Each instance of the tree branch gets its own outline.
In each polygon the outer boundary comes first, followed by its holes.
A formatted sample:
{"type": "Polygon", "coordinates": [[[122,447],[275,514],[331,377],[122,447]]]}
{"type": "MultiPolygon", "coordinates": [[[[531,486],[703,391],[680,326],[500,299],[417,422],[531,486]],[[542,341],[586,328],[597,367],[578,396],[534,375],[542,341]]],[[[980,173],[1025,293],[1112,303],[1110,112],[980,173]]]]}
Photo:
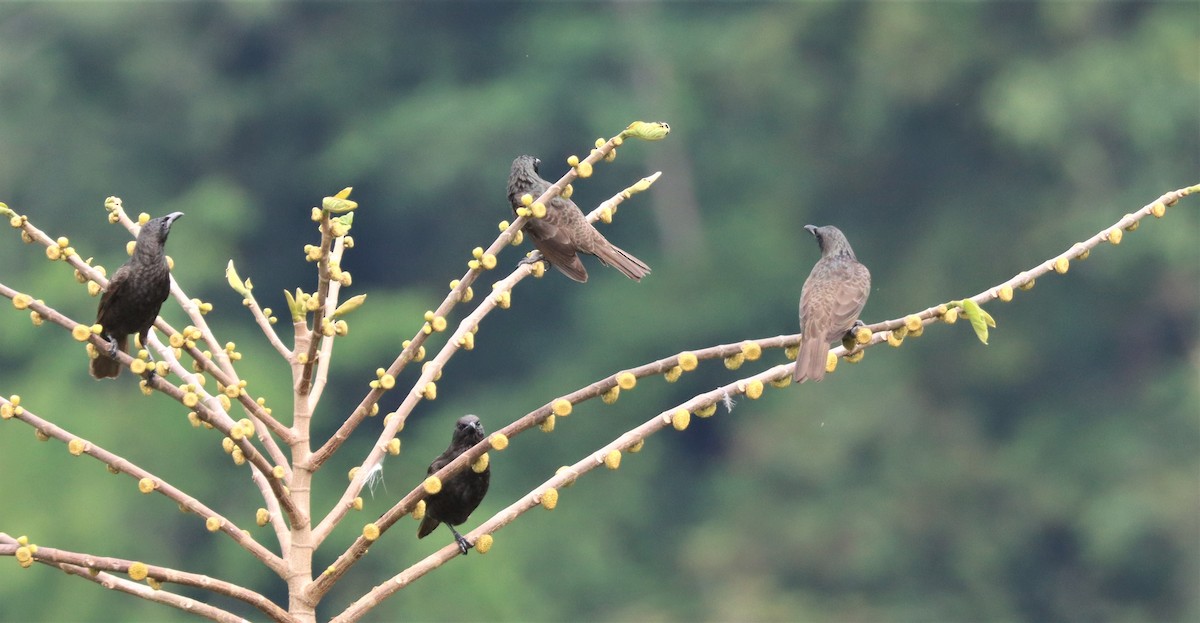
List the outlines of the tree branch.
{"type": "MultiPolygon", "coordinates": [[[[94,574],[88,571],[131,574],[131,569],[143,578],[202,589],[240,601],[256,608],[275,621],[289,622],[294,620],[287,612],[260,594],[240,586],[208,576],[116,558],[99,556],[40,546],[32,546],[28,548],[33,561],[60,568],[64,571],[95,580],[100,574],[94,574]],[[64,567],[74,567],[74,571],[64,567]]],[[[195,602],[181,596],[174,597],[191,603],[187,606],[151,598],[162,591],[135,581],[109,576],[113,580],[123,581],[130,590],[123,591],[142,597],[191,611],[196,611],[195,602]]],[[[6,534],[0,532],[0,556],[16,556],[21,546],[20,542],[6,534]]],[[[222,610],[207,606],[221,615],[216,620],[242,621],[242,619],[222,610]]]]}

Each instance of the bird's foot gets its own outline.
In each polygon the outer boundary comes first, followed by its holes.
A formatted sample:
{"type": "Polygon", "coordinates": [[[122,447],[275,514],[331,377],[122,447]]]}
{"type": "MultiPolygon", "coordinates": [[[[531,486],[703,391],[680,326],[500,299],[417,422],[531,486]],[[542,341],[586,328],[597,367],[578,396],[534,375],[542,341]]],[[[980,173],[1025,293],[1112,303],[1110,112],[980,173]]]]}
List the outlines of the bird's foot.
{"type": "Polygon", "coordinates": [[[517,267],[526,264],[532,264],[545,260],[541,253],[533,253],[526,256],[517,263],[517,267]]]}
{"type": "Polygon", "coordinates": [[[469,549],[473,547],[473,546],[466,538],[459,534],[455,534],[455,539],[458,546],[463,555],[467,555],[469,549]]]}
{"type": "Polygon", "coordinates": [[[109,336],[105,336],[109,338],[109,343],[107,351],[108,358],[115,359],[118,351],[118,341],[114,338],[109,336]]]}

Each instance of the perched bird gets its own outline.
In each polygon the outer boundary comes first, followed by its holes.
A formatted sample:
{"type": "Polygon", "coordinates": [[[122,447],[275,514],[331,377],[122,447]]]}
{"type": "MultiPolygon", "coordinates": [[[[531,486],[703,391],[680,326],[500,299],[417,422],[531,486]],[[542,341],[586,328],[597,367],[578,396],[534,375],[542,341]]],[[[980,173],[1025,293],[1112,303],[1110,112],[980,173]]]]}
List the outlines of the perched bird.
{"type": "MultiPolygon", "coordinates": [[[[588,274],[577,253],[582,252],[598,257],[605,265],[613,266],[631,279],[639,282],[651,269],[642,261],[612,244],[590,224],[578,206],[569,199],[557,196],[550,201],[544,218],[530,218],[523,228],[546,261],[570,278],[579,282],[587,282],[588,274]]],[[[538,173],[539,159],[523,154],[513,161],[508,186],[508,196],[514,212],[522,206],[521,195],[529,194],[536,198],[550,188],[550,183],[540,177],[538,173]]]]}
{"type": "Polygon", "coordinates": [[[799,307],[802,336],[795,367],[794,380],[799,383],[809,379],[820,381],[825,375],[829,343],[842,338],[855,324],[867,300],[870,290],[870,275],[868,269],[858,261],[850,245],[842,232],[834,226],[819,227],[808,225],[804,228],[815,237],[821,250],[821,257],[814,266],[803,286],[799,307]]]}
{"type": "Polygon", "coordinates": [[[137,333],[143,346],[147,345],[148,333],[170,291],[170,274],[164,248],[172,223],[184,214],[176,212],[150,220],[141,227],[132,257],[113,274],[99,302],[96,322],[103,327],[103,335],[111,342],[107,353],[102,353],[90,361],[90,373],[96,379],[117,378],[122,368],[115,357],[118,350],[125,351],[129,334],[137,333]]]}
{"type": "MultiPolygon", "coordinates": [[[[418,538],[423,538],[434,531],[439,523],[444,523],[451,530],[460,549],[465,556],[472,545],[453,526],[463,524],[482,501],[487,492],[490,481],[490,466],[478,473],[470,467],[443,481],[441,491],[426,498],[426,510],[417,534],[418,538]]],[[[449,447],[429,465],[427,474],[433,475],[463,453],[484,439],[485,435],[484,428],[476,415],[465,415],[458,419],[449,447]]]]}

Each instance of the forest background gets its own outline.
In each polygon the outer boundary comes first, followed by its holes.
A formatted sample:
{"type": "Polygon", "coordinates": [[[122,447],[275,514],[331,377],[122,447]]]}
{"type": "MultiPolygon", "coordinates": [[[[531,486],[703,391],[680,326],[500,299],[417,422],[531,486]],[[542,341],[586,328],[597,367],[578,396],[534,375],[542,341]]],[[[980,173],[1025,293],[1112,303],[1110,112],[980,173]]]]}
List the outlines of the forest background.
{"type": "MultiPolygon", "coordinates": [[[[977,292],[1066,249],[1167,191],[1200,182],[1200,4],[1052,2],[988,3],[99,3],[0,3],[0,199],[112,270],[123,261],[127,232],[105,223],[104,197],[121,196],[130,214],[184,211],[168,246],[185,289],[217,306],[207,320],[246,356],[240,368],[256,394],[286,405],[289,376],[223,279],[226,260],[234,259],[264,305],[285,310],[281,290],[315,283],[301,246],[317,241],[308,208],[347,185],[360,205],[345,266],[355,277],[345,295],[370,293],[339,347],[313,438],[326,439],[457,276],[474,246],[488,244],[511,213],[503,192],[512,157],[534,153],[551,181],[566,171],[565,160],[638,119],[671,123],[666,142],[630,145],[574,188],[585,211],[650,172],[664,172],[652,190],[627,201],[605,234],[654,268],[640,285],[585,259],[593,278],[581,286],[555,272],[517,289],[511,310],[492,314],[478,348],[453,360],[435,401],[419,406],[363,515],[366,522],[421,479],[461,413],[477,413],[490,430],[606,374],[686,349],[796,331],[799,288],[818,252],[803,224],[839,225],[875,278],[865,321],[889,319],[977,292]]],[[[656,436],[616,472],[595,473],[564,492],[556,511],[528,514],[498,534],[491,554],[457,559],[381,606],[369,620],[1200,620],[1200,208],[1192,198],[1029,292],[988,306],[999,324],[984,347],[965,325],[936,325],[898,350],[878,348],[819,383],[774,390],[676,434],[656,436]]],[[[269,587],[272,577],[173,506],[11,424],[0,424],[0,529],[47,545],[143,560],[269,587]]],[[[159,473],[247,524],[259,502],[246,476],[164,396],[142,397],[129,376],[102,384],[87,378],[84,351],[64,330],[31,327],[26,313],[0,310],[0,392],[159,473]]],[[[588,403],[551,435],[523,436],[493,462],[493,488],[468,528],[577,458],[665,407],[735,378],[711,362],[673,385],[647,380],[612,406],[588,403]]],[[[182,614],[49,571],[0,560],[0,620],[175,620],[182,614]]],[[[0,243],[2,279],[79,319],[93,318],[96,300],[11,230],[0,243]]],[[[449,539],[418,540],[401,524],[328,597],[336,608],[449,539]]],[[[374,437],[374,431],[349,444],[315,483],[327,505],[374,437]]],[[[499,257],[511,267],[529,244],[499,257]]]]}

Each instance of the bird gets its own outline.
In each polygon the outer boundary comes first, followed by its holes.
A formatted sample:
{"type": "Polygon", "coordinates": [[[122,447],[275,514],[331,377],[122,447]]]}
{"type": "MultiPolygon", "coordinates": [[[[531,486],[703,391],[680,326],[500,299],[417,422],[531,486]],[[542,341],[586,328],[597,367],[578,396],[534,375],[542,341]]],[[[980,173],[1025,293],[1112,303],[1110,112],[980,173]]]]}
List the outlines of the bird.
{"type": "MultiPolygon", "coordinates": [[[[464,523],[485,497],[490,483],[490,466],[486,466],[481,473],[471,468],[465,469],[446,479],[439,492],[426,498],[426,509],[417,534],[419,539],[431,534],[440,523],[444,523],[452,532],[463,555],[473,546],[453,527],[464,523]]],[[[483,440],[485,436],[484,427],[477,416],[468,414],[458,419],[449,447],[428,466],[427,475],[432,475],[444,467],[464,452],[483,440]]]]}
{"type": "Polygon", "coordinates": [[[815,237],[821,251],[821,257],[815,264],[803,286],[799,306],[799,311],[802,334],[794,371],[794,382],[801,383],[807,380],[822,381],[826,371],[828,347],[831,342],[841,339],[857,322],[870,292],[870,274],[868,269],[858,261],[844,234],[837,227],[806,225],[804,229],[815,237]]]}
{"type": "Polygon", "coordinates": [[[110,342],[106,353],[99,353],[90,361],[90,373],[95,379],[117,378],[123,366],[116,359],[117,350],[126,351],[128,335],[137,333],[142,345],[147,346],[148,333],[170,291],[170,273],[164,247],[173,223],[182,216],[183,212],[174,212],[165,216],[149,220],[140,229],[132,256],[112,276],[99,302],[96,321],[102,328],[102,334],[110,342]]]}
{"type": "MultiPolygon", "coordinates": [[[[629,278],[638,281],[650,273],[650,267],[634,256],[610,243],[587,219],[578,206],[571,200],[558,195],[549,201],[544,218],[529,218],[524,227],[543,259],[573,280],[582,283],[587,281],[588,273],[577,253],[581,252],[595,256],[606,265],[613,266],[629,278]]],[[[550,183],[538,175],[540,160],[530,155],[522,155],[513,160],[508,186],[508,197],[514,211],[523,206],[521,196],[528,193],[536,199],[550,187],[550,183]]]]}

